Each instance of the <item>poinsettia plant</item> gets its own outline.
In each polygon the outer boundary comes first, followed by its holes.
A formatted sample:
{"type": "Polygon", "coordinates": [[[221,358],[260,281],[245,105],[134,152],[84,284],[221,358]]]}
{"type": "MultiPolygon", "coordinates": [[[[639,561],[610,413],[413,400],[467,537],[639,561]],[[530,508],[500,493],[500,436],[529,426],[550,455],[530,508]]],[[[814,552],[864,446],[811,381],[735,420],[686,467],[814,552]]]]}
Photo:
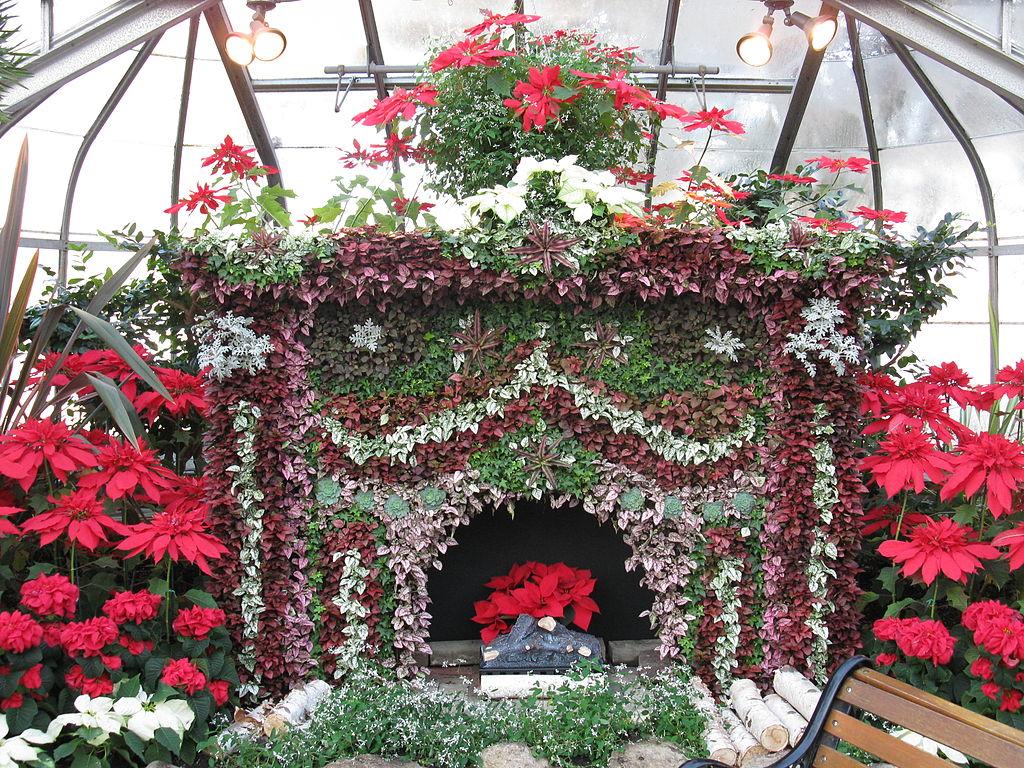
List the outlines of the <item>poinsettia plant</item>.
{"type": "Polygon", "coordinates": [[[1021,725],[1021,690],[1016,668],[1024,656],[1024,619],[1010,605],[1019,605],[1024,590],[1024,361],[1000,369],[993,384],[972,385],[967,375],[954,363],[931,366],[921,379],[900,385],[886,374],[866,374],[862,411],[871,420],[864,433],[877,442],[862,464],[878,494],[878,503],[864,515],[864,534],[874,546],[878,559],[892,563],[880,569],[877,592],[868,596],[883,603],[884,618],[874,623],[872,644],[879,664],[922,686],[977,708],[986,701],[994,702],[1001,719],[1021,725]]]}
{"type": "Polygon", "coordinates": [[[575,625],[584,631],[588,630],[593,614],[601,612],[591,596],[596,583],[590,570],[571,567],[562,562],[548,564],[531,561],[514,565],[507,574],[492,578],[484,585],[493,590],[488,598],[475,603],[474,622],[485,625],[481,632],[482,642],[488,643],[508,631],[517,618],[524,614],[537,618],[552,617],[575,625]]]}

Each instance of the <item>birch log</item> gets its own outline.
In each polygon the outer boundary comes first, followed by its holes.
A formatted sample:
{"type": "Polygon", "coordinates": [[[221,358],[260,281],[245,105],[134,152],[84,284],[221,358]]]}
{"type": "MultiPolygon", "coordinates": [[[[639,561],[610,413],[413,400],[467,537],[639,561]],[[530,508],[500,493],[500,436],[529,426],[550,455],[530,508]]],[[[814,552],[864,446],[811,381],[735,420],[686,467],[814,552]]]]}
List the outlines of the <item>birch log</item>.
{"type": "Polygon", "coordinates": [[[731,741],[737,752],[738,764],[741,768],[748,765],[755,760],[767,754],[767,751],[745,727],[734,712],[727,708],[723,708],[720,712],[723,723],[731,741]]]}
{"type": "Polygon", "coordinates": [[[745,679],[737,679],[732,684],[729,691],[730,699],[733,708],[748,730],[768,752],[778,752],[785,748],[789,742],[789,733],[785,726],[766,705],[753,681],[745,679]]]}
{"type": "Polygon", "coordinates": [[[794,747],[805,733],[808,723],[789,703],[776,693],[771,693],[764,697],[765,704],[782,723],[787,729],[789,736],[789,744],[794,747]]]}
{"type": "Polygon", "coordinates": [[[726,729],[723,724],[718,707],[710,690],[699,677],[692,676],[690,680],[690,687],[693,693],[692,702],[695,709],[705,717],[706,723],[703,735],[709,757],[730,766],[736,766],[738,756],[726,729]]]}
{"type": "Polygon", "coordinates": [[[791,666],[785,666],[775,671],[773,685],[776,693],[788,702],[801,715],[807,720],[811,719],[816,706],[821,695],[821,691],[807,678],[791,666]]]}
{"type": "Polygon", "coordinates": [[[269,736],[289,729],[306,721],[316,707],[331,690],[330,685],[322,680],[311,680],[299,688],[291,691],[271,710],[262,723],[262,728],[265,734],[269,736]]]}

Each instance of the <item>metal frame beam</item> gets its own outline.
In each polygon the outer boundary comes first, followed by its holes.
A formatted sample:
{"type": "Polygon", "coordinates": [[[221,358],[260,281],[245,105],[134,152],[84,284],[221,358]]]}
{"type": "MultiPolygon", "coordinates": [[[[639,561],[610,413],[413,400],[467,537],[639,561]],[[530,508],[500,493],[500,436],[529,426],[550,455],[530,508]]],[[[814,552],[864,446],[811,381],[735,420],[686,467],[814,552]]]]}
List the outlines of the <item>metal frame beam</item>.
{"type": "Polygon", "coordinates": [[[224,44],[226,37],[232,30],[230,20],[221,2],[205,10],[205,18],[212,34],[231,86],[257,152],[263,164],[278,169],[277,173],[268,175],[268,183],[283,186],[279,162],[274,144],[257,99],[252,80],[247,69],[236,64],[227,56],[224,44]]]}
{"type": "Polygon", "coordinates": [[[9,91],[5,108],[12,117],[11,125],[61,87],[89,71],[199,12],[216,4],[220,0],[122,0],[70,31],[52,39],[49,49],[27,60],[25,67],[29,74],[18,86],[9,91]]]}
{"type": "Polygon", "coordinates": [[[883,192],[879,149],[867,79],[860,41],[858,22],[848,14],[845,18],[852,59],[852,65],[864,127],[869,158],[873,163],[871,170],[873,197],[873,208],[878,209],[883,208],[883,192]]]}
{"type": "MultiPolygon", "coordinates": [[[[172,162],[171,197],[171,207],[177,202],[180,196],[180,186],[182,159],[187,118],[191,89],[200,18],[197,14],[189,20],[189,28],[184,61],[178,120],[172,162]]],[[[171,229],[176,229],[178,225],[179,215],[176,211],[170,214],[171,229]]]]}
{"type": "MultiPolygon", "coordinates": [[[[158,33],[146,42],[111,93],[83,138],[70,171],[62,217],[60,232],[60,241],[67,241],[70,233],[70,222],[76,189],[88,153],[100,132],[156,47],[163,33],[158,33]]],[[[56,283],[61,288],[67,284],[68,270],[68,251],[65,246],[59,251],[56,283]]]]}
{"type": "MultiPolygon", "coordinates": [[[[826,49],[817,51],[808,45],[802,65],[794,86],[787,111],[770,165],[771,170],[776,173],[784,172],[788,163],[814,87],[826,49]]],[[[834,9],[828,4],[823,2],[817,15],[824,14],[834,9]]]]}
{"type": "Polygon", "coordinates": [[[844,12],[883,33],[886,37],[911,47],[995,92],[1018,109],[1024,109],[1024,61],[1019,56],[1002,51],[998,41],[951,24],[933,9],[918,0],[829,0],[844,12]]]}
{"type": "Polygon", "coordinates": [[[982,201],[986,222],[986,233],[988,244],[989,315],[991,328],[990,369],[993,379],[999,366],[998,351],[999,307],[999,265],[997,249],[998,241],[993,191],[982,160],[968,133],[909,50],[900,41],[886,37],[896,55],[932,105],[963,150],[975,175],[982,201]]]}
{"type": "MultiPolygon", "coordinates": [[[[671,64],[674,60],[674,48],[676,29],[678,22],[681,0],[668,0],[666,7],[666,17],[659,59],[659,65],[663,67],[671,64]]],[[[647,171],[654,175],[661,129],[659,125],[654,132],[649,143],[646,159],[647,171]]],[[[662,100],[666,99],[669,76],[669,72],[658,73],[655,94],[657,99],[662,100]]],[[[653,177],[645,183],[645,194],[650,198],[653,181],[653,177]]]]}

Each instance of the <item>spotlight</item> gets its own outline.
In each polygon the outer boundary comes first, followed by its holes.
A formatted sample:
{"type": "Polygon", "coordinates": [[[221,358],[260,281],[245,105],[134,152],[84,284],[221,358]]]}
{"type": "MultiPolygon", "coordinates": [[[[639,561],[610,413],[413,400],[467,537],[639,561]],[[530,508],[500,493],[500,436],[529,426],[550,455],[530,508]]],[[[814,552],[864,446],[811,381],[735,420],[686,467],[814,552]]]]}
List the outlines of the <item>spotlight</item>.
{"type": "Polygon", "coordinates": [[[787,13],[785,24],[792,26],[798,26],[803,30],[812,49],[816,51],[822,51],[829,45],[836,35],[838,27],[837,20],[834,15],[824,14],[813,18],[801,12],[787,13]]]}
{"type": "Polygon", "coordinates": [[[265,19],[266,13],[275,7],[277,3],[261,0],[255,0],[246,4],[254,10],[249,33],[231,32],[225,40],[225,50],[230,59],[241,66],[246,66],[257,60],[268,62],[277,59],[284,51],[287,45],[287,39],[282,31],[268,25],[265,19]]]}
{"type": "Polygon", "coordinates": [[[767,15],[758,29],[741,37],[736,46],[737,53],[743,62],[751,66],[758,67],[763,66],[769,62],[773,53],[773,47],[770,39],[773,28],[773,19],[772,15],[767,15]]]}

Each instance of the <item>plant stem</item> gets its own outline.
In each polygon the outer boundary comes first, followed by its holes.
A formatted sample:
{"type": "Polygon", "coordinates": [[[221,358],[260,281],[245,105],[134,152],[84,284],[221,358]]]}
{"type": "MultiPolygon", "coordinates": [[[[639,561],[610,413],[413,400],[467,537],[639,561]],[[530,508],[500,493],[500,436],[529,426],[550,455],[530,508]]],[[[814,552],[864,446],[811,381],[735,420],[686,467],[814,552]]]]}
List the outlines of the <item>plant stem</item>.
{"type": "Polygon", "coordinates": [[[171,621],[170,617],[172,589],[172,561],[170,557],[166,557],[166,575],[167,589],[165,597],[165,629],[167,642],[171,641],[171,621]]]}
{"type": "Polygon", "coordinates": [[[76,542],[72,542],[70,551],[69,570],[69,579],[72,584],[76,584],[76,575],[75,571],[76,565],[76,552],[77,546],[76,542]]]}
{"type": "Polygon", "coordinates": [[[908,502],[908,496],[905,490],[903,493],[903,500],[901,510],[897,522],[897,527],[894,539],[898,541],[902,532],[902,525],[908,502]]]}

